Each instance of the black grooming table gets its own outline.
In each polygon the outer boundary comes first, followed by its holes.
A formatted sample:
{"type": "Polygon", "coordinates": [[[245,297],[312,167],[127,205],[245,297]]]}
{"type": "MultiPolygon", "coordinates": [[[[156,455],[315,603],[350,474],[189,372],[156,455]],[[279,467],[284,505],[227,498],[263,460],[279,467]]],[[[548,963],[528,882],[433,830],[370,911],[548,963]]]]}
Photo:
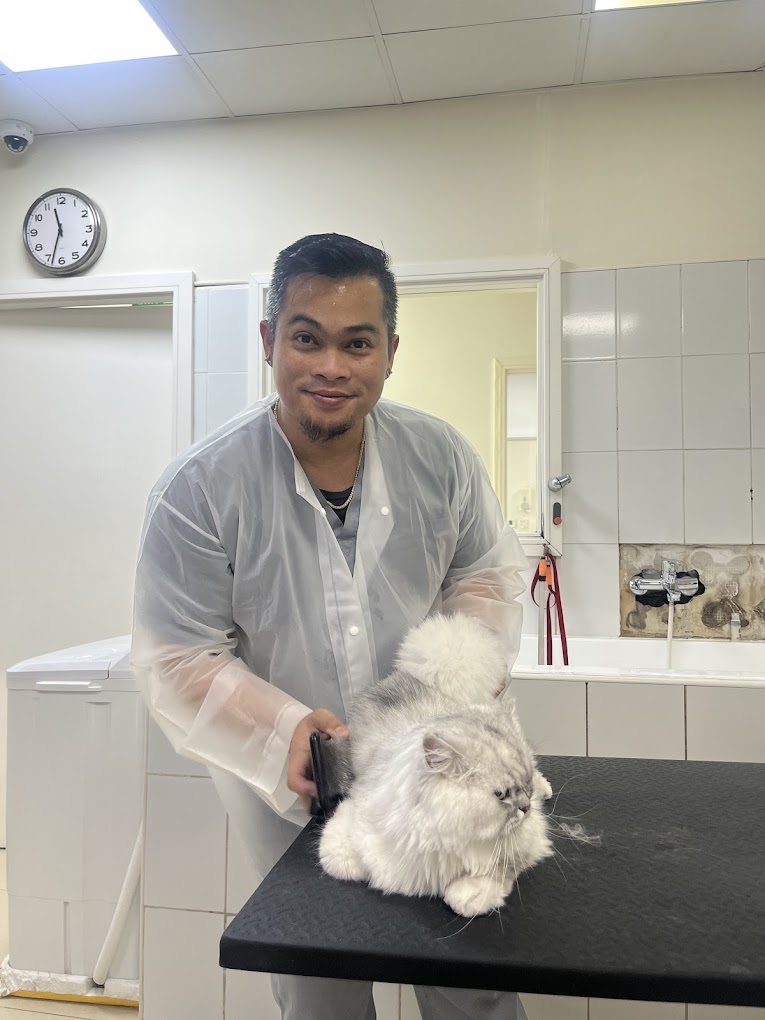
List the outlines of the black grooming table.
{"type": "Polygon", "coordinates": [[[383,896],[361,884],[337,882],[322,873],[316,859],[317,828],[312,823],[295,842],[226,930],[221,941],[220,962],[226,968],[341,978],[581,996],[765,1006],[765,765],[732,763],[549,757],[540,761],[557,797],[555,816],[577,816],[588,832],[602,834],[601,846],[579,844],[563,837],[555,839],[559,854],[523,876],[502,912],[466,923],[440,901],[383,896]]]}

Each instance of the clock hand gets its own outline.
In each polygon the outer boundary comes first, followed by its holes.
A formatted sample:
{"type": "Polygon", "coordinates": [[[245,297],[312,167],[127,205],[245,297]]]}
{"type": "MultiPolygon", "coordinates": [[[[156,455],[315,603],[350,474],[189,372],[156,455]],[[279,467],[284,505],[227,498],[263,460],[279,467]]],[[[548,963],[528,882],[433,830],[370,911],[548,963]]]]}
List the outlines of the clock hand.
{"type": "Polygon", "coordinates": [[[61,228],[59,226],[59,232],[57,235],[56,239],[51,257],[51,263],[52,265],[55,258],[56,249],[62,234],[61,228]]]}
{"type": "Polygon", "coordinates": [[[58,226],[58,237],[61,237],[63,233],[63,228],[56,209],[54,209],[54,213],[58,226]]]}

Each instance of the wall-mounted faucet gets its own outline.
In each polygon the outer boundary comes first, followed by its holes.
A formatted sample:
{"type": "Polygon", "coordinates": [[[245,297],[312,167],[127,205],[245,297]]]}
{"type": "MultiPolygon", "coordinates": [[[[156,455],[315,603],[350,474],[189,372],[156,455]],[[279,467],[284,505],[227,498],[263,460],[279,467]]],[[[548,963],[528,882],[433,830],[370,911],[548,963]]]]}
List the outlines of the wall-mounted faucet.
{"type": "Polygon", "coordinates": [[[668,602],[677,603],[683,600],[688,601],[704,590],[697,573],[683,575],[678,577],[678,563],[668,560],[663,560],[661,573],[655,570],[647,569],[636,575],[629,581],[629,590],[635,594],[643,596],[649,593],[664,593],[668,602]]]}

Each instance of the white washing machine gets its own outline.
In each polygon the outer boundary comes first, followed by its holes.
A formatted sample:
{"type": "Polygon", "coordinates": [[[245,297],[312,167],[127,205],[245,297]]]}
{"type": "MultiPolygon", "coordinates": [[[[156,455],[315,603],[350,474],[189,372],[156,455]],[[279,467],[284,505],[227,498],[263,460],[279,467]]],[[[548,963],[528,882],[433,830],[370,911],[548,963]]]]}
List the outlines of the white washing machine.
{"type": "MultiPolygon", "coordinates": [[[[7,671],[8,703],[8,845],[9,965],[15,971],[46,972],[51,975],[92,975],[117,904],[137,837],[143,813],[146,710],[129,665],[129,637],[122,637],[67,649],[19,663],[7,671]]],[[[109,972],[111,978],[137,982],[139,974],[139,898],[136,893],[109,972]]]]}

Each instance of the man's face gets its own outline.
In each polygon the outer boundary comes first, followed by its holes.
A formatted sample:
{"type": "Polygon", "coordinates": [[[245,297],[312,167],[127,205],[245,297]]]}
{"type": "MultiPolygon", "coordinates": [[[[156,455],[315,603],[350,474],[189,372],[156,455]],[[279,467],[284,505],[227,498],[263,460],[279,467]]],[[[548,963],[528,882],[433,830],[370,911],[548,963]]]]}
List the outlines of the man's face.
{"type": "Polygon", "coordinates": [[[389,347],[387,326],[383,318],[383,292],[378,280],[367,276],[336,279],[306,274],[289,281],[283,307],[276,322],[276,336],[272,337],[267,321],[260,323],[265,355],[272,358],[275,383],[284,413],[299,423],[308,437],[315,440],[329,440],[348,432],[375,406],[382,392],[387,369],[392,367],[398,336],[389,347]]]}

